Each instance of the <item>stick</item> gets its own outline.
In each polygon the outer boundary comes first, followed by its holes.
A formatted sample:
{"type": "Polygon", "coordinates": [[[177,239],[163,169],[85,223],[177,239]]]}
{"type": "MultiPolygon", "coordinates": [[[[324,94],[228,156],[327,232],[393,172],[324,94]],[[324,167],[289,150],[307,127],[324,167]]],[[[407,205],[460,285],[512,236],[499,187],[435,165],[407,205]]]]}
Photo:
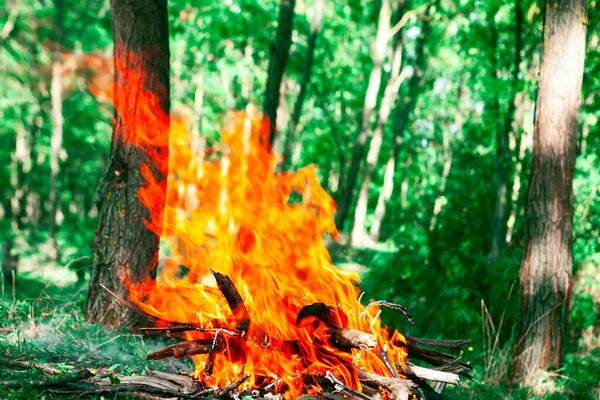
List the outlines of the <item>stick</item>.
{"type": "Polygon", "coordinates": [[[22,368],[26,369],[35,368],[45,373],[50,374],[61,374],[62,372],[56,368],[50,365],[46,364],[42,364],[31,361],[11,360],[4,360],[0,362],[6,367],[13,368],[22,368]]]}
{"type": "Polygon", "coordinates": [[[140,332],[146,334],[160,333],[164,333],[168,336],[173,333],[178,333],[190,331],[195,331],[205,333],[221,333],[236,337],[240,337],[240,333],[226,328],[217,327],[211,328],[204,328],[198,325],[189,325],[174,326],[160,327],[146,327],[138,329],[140,332]]]}
{"type": "Polygon", "coordinates": [[[377,385],[387,389],[391,392],[393,400],[408,400],[411,389],[416,387],[415,383],[405,379],[383,377],[373,373],[361,371],[357,372],[361,381],[377,385]]]}
{"type": "Polygon", "coordinates": [[[48,392],[52,394],[73,395],[79,398],[107,395],[113,394],[137,392],[164,397],[204,400],[214,400],[214,398],[201,395],[211,392],[209,391],[203,391],[196,394],[186,394],[171,390],[156,388],[151,386],[141,385],[118,385],[116,386],[108,387],[85,391],[84,392],[75,390],[52,390],[48,392]]]}
{"type": "Polygon", "coordinates": [[[215,335],[210,347],[207,360],[204,369],[203,373],[206,377],[211,376],[213,371],[214,365],[214,361],[215,351],[219,345],[218,335],[218,331],[215,335]]]}
{"type": "Polygon", "coordinates": [[[229,385],[227,385],[219,395],[218,398],[221,399],[227,398],[232,391],[236,389],[244,382],[250,377],[250,374],[246,373],[235,382],[229,385]]]}
{"type": "MultiPolygon", "coordinates": [[[[471,339],[453,340],[440,340],[421,338],[414,337],[406,335],[403,335],[405,339],[408,344],[418,344],[436,347],[439,347],[458,350],[464,345],[471,344],[472,340],[471,339]]],[[[399,343],[400,345],[403,343],[399,343]]]]}
{"type": "Polygon", "coordinates": [[[377,352],[387,368],[394,378],[399,378],[399,376],[396,370],[393,366],[388,356],[387,351],[383,350],[381,350],[377,352]]]}
{"type": "Polygon", "coordinates": [[[234,283],[228,276],[215,271],[209,268],[209,270],[215,278],[218,286],[229,306],[237,323],[237,330],[243,333],[246,333],[250,324],[250,317],[242,298],[234,283]]]}
{"type": "Polygon", "coordinates": [[[378,344],[375,336],[371,334],[358,330],[347,328],[343,328],[341,329],[336,329],[332,330],[331,339],[331,343],[337,347],[343,348],[354,348],[366,351],[373,349],[378,344]]]}
{"type": "Polygon", "coordinates": [[[16,380],[0,381],[0,387],[13,388],[20,388],[25,386],[38,387],[43,387],[61,385],[67,383],[78,381],[92,377],[94,374],[90,370],[84,369],[71,373],[66,373],[60,376],[43,379],[33,380],[16,380]]]}
{"type": "Polygon", "coordinates": [[[460,380],[458,375],[453,373],[430,369],[414,365],[410,363],[406,363],[407,369],[407,374],[410,376],[414,376],[420,379],[450,384],[455,386],[459,384],[460,380]]]}
{"type": "MultiPolygon", "coordinates": [[[[178,358],[200,354],[207,354],[211,351],[213,340],[211,339],[199,339],[201,340],[184,341],[186,342],[177,343],[151,353],[147,355],[146,360],[157,360],[171,357],[178,358]]],[[[222,348],[219,342],[218,351],[222,348]]]]}
{"type": "Polygon", "coordinates": [[[383,306],[397,310],[401,311],[411,323],[411,325],[415,323],[413,318],[405,307],[399,304],[392,303],[384,300],[378,300],[380,301],[375,301],[371,302],[365,306],[365,308],[361,314],[361,315],[365,315],[367,311],[368,308],[373,305],[383,306]]]}
{"type": "Polygon", "coordinates": [[[325,375],[325,378],[331,382],[334,386],[334,390],[336,391],[352,397],[364,400],[371,400],[371,397],[363,393],[351,388],[347,386],[343,383],[328,370],[325,375]]]}
{"type": "MultiPolygon", "coordinates": [[[[115,293],[102,284],[99,285],[105,290],[112,296],[120,303],[144,318],[147,320],[156,324],[166,325],[170,330],[174,327],[199,327],[199,324],[188,323],[186,322],[168,321],[153,315],[146,312],[142,309],[136,304],[125,299],[115,293]]],[[[192,330],[191,328],[186,330],[192,330]]]]}

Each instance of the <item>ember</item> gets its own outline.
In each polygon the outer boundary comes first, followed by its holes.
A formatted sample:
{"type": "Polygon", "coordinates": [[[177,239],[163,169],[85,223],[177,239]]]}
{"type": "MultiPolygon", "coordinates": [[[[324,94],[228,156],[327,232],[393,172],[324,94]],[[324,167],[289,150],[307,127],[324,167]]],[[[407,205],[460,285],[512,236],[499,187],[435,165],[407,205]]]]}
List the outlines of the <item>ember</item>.
{"type": "MultiPolygon", "coordinates": [[[[167,122],[167,116],[157,114],[156,100],[149,92],[141,101],[144,123],[124,120],[119,105],[126,106],[127,102],[116,102],[120,122],[135,127],[133,137],[123,138],[149,152],[170,132],[169,172],[165,210],[153,208],[156,184],[150,173],[145,173],[149,183],[138,194],[152,214],[148,226],[163,239],[163,259],[156,280],[137,284],[124,277],[130,300],[117,299],[156,324],[142,330],[146,333],[163,333],[185,341],[147,355],[149,359],[191,356],[195,364],[194,377],[208,387],[230,388],[236,383],[236,390],[253,390],[296,397],[304,393],[318,393],[327,388],[353,398],[381,392],[392,398],[407,398],[423,378],[456,384],[459,372],[469,376],[470,366],[458,362],[458,357],[418,347],[419,342],[381,327],[379,305],[400,309],[413,321],[403,307],[385,302],[374,302],[366,306],[360,303],[360,294],[355,285],[359,275],[335,267],[323,242],[324,235],[338,236],[334,223],[335,203],[319,184],[315,167],[311,166],[293,172],[275,173],[279,159],[269,147],[268,132],[260,116],[252,112],[232,114],[221,136],[221,142],[211,148],[197,150],[183,120],[167,122]],[[446,372],[425,369],[408,363],[408,354],[439,367],[446,366],[446,372]],[[143,132],[140,127],[152,127],[152,132],[143,132]],[[291,201],[293,192],[298,201],[291,201]]],[[[118,64],[126,78],[142,82],[140,72],[118,64]]],[[[459,348],[462,342],[450,347],[459,348]]]]}

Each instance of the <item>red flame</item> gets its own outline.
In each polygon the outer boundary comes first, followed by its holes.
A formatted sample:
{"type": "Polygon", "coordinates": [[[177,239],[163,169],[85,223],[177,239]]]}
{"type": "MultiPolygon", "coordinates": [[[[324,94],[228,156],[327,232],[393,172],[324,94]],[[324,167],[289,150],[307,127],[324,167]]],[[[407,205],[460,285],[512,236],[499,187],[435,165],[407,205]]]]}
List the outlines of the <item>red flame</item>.
{"type": "MultiPolygon", "coordinates": [[[[311,166],[292,172],[276,173],[278,158],[270,150],[261,117],[252,112],[232,114],[221,135],[221,142],[210,149],[196,145],[201,138],[193,137],[181,121],[170,120],[161,110],[156,96],[143,89],[132,113],[130,99],[120,98],[121,85],[143,85],[143,72],[117,61],[115,66],[125,82],[116,82],[115,108],[128,136],[123,139],[142,148],[158,164],[145,166],[143,171],[148,183],[139,190],[139,197],[150,212],[148,226],[162,238],[161,250],[164,256],[155,281],[135,284],[125,279],[131,298],[147,312],[164,319],[202,324],[205,328],[224,327],[235,331],[238,321],[217,286],[212,270],[230,277],[241,295],[251,321],[247,332],[242,339],[220,334],[226,350],[215,353],[213,373],[207,377],[203,372],[209,355],[194,356],[195,376],[209,385],[224,387],[246,373],[251,375],[241,388],[256,388],[271,380],[287,394],[296,395],[305,391],[304,376],[331,372],[349,386],[360,388],[356,370],[363,368],[381,375],[390,375],[376,351],[341,351],[328,343],[333,329],[309,318],[297,327],[296,320],[302,307],[320,302],[329,306],[336,326],[351,328],[374,334],[377,339],[377,350],[386,350],[392,363],[403,363],[406,357],[403,337],[395,331],[392,336],[380,324],[377,307],[366,308],[359,302],[358,275],[335,267],[322,240],[326,234],[336,237],[338,233],[333,221],[335,203],[318,182],[315,167],[311,166]],[[164,153],[157,150],[167,145],[169,149],[168,166],[169,171],[164,214],[161,206],[164,190],[150,172],[152,166],[166,172],[164,153]]],[[[213,338],[214,332],[186,332],[186,339],[213,338]]]]}

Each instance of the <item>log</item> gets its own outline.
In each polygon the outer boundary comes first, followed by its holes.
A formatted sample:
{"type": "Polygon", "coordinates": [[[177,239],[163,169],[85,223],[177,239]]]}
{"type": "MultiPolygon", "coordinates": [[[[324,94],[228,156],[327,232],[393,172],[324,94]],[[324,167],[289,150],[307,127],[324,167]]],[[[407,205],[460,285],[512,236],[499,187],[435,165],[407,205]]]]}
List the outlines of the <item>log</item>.
{"type": "Polygon", "coordinates": [[[368,351],[372,349],[377,345],[377,341],[375,335],[358,330],[347,328],[340,329],[336,329],[332,330],[331,339],[331,343],[335,346],[341,349],[348,349],[353,348],[368,351]]]}
{"type": "MultiPolygon", "coordinates": [[[[213,346],[213,339],[201,339],[197,340],[187,341],[171,345],[165,348],[158,350],[147,355],[146,359],[151,360],[157,360],[171,357],[174,358],[179,358],[187,356],[191,356],[201,354],[208,354],[213,346]]],[[[222,351],[222,344],[220,343],[215,347],[215,351],[222,351]]]]}

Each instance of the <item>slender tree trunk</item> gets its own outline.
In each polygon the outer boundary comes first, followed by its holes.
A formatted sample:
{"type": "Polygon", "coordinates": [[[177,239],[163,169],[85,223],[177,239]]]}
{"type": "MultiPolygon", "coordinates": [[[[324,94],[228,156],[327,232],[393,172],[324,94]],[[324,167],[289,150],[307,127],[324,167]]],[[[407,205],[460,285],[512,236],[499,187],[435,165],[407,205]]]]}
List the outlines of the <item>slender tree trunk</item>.
{"type": "MultiPolygon", "coordinates": [[[[378,113],[376,125],[372,135],[366,160],[366,170],[361,185],[354,215],[354,221],[351,236],[351,243],[355,245],[363,244],[370,238],[367,234],[365,227],[365,223],[368,209],[369,187],[371,182],[373,171],[377,163],[383,140],[384,130],[387,124],[394,103],[397,97],[399,89],[405,75],[401,72],[403,48],[402,34],[399,31],[394,38],[394,43],[391,64],[390,73],[378,113]]],[[[394,25],[400,21],[404,12],[405,1],[401,0],[399,3],[394,25]]]]}
{"type": "Polygon", "coordinates": [[[270,56],[263,109],[263,114],[268,120],[270,132],[270,144],[273,145],[275,140],[276,134],[277,112],[279,106],[280,94],[280,90],[287,63],[292,40],[295,0],[281,0],[277,29],[275,39],[271,46],[270,56]]]}
{"type": "Polygon", "coordinates": [[[324,10],[324,0],[316,0],[313,9],[313,18],[311,22],[310,36],[308,42],[307,54],[300,86],[299,93],[294,106],[288,132],[285,138],[283,149],[283,161],[281,165],[281,170],[287,170],[290,165],[290,159],[295,136],[297,128],[301,115],[305,97],[309,86],[315,51],[317,40],[321,29],[324,10]]]}
{"type": "Polygon", "coordinates": [[[515,0],[515,40],[513,68],[511,82],[508,108],[506,112],[503,125],[500,130],[497,130],[497,170],[496,199],[492,224],[492,239],[490,255],[492,262],[496,261],[499,256],[506,238],[507,224],[506,215],[507,201],[510,197],[508,184],[511,155],[509,144],[516,106],[515,102],[516,100],[521,60],[521,55],[523,44],[522,36],[524,19],[521,0],[515,0]]]}
{"type": "Polygon", "coordinates": [[[587,13],[587,2],[583,0],[547,0],[545,10],[544,33],[544,47],[537,95],[532,166],[529,184],[527,208],[527,222],[528,236],[520,276],[521,298],[521,324],[519,338],[516,346],[513,372],[514,378],[525,384],[533,383],[541,370],[559,367],[562,361],[567,333],[566,327],[569,310],[573,259],[572,248],[573,199],[572,188],[573,171],[576,157],[583,70],[584,66],[587,13]]]}
{"type": "Polygon", "coordinates": [[[57,260],[60,256],[56,240],[56,232],[60,217],[59,215],[60,193],[57,187],[57,180],[60,170],[60,166],[59,159],[64,157],[64,150],[62,146],[63,138],[62,88],[62,64],[60,58],[60,53],[62,34],[62,17],[63,9],[62,0],[54,0],[55,10],[55,41],[53,53],[52,71],[51,92],[52,116],[53,130],[51,139],[50,160],[50,167],[51,171],[49,191],[49,199],[51,209],[49,231],[50,243],[48,257],[53,260],[57,260]]]}
{"type": "Polygon", "coordinates": [[[463,85],[462,75],[457,92],[457,105],[455,113],[454,130],[450,139],[446,133],[443,142],[443,148],[444,162],[442,172],[440,185],[437,197],[435,201],[429,228],[432,232],[436,227],[438,217],[442,210],[444,203],[443,199],[446,192],[447,181],[451,171],[453,156],[454,145],[456,141],[456,137],[461,134],[464,120],[463,116],[464,104],[464,94],[466,89],[463,85]]]}
{"type": "MultiPolygon", "coordinates": [[[[412,148],[412,142],[410,147],[406,153],[406,158],[404,163],[400,163],[400,154],[405,142],[404,136],[406,127],[422,90],[424,76],[427,65],[426,62],[425,43],[431,27],[430,19],[431,5],[427,10],[416,45],[416,53],[413,66],[413,74],[408,82],[408,90],[407,95],[403,96],[397,100],[394,114],[393,133],[392,156],[394,160],[394,178],[390,184],[390,190],[392,194],[388,197],[388,201],[393,195],[394,191],[400,186],[401,194],[401,204],[400,209],[404,209],[407,205],[408,182],[409,178],[408,174],[408,170],[412,162],[411,154],[412,148]],[[400,180],[400,185],[396,184],[396,180],[400,180]],[[402,179],[398,179],[401,175],[402,179]],[[402,168],[402,174],[400,168],[402,168]]],[[[378,201],[378,208],[381,215],[381,221],[384,218],[388,202],[381,199],[382,194],[381,192],[378,201]]]]}
{"type": "Polygon", "coordinates": [[[353,151],[350,168],[344,184],[340,198],[336,219],[336,224],[339,230],[343,232],[344,224],[348,216],[354,194],[355,187],[359,174],[367,141],[371,133],[370,122],[372,116],[377,102],[377,98],[381,83],[382,69],[386,50],[389,39],[391,11],[389,0],[382,0],[382,3],[379,15],[377,32],[375,40],[372,47],[371,53],[373,64],[365,97],[360,123],[358,135],[353,147],[353,151]]]}
{"type": "Polygon", "coordinates": [[[115,304],[101,288],[100,283],[123,296],[127,294],[122,282],[126,276],[133,282],[141,282],[154,278],[158,259],[159,237],[161,233],[168,170],[169,106],[169,54],[167,0],[111,0],[114,39],[115,82],[114,103],[118,114],[113,133],[109,167],[99,188],[99,223],[92,248],[94,257],[87,303],[87,316],[89,321],[102,322],[116,328],[127,325],[134,325],[137,320],[132,312],[115,304]],[[138,196],[139,188],[148,184],[153,181],[152,216],[138,196]],[[157,138],[155,142],[136,135],[136,131],[143,131],[149,137],[157,138]],[[149,98],[148,93],[156,96],[156,102],[149,98]],[[144,176],[143,169],[149,174],[144,176]]]}
{"type": "Polygon", "coordinates": [[[391,197],[393,191],[394,183],[395,160],[393,151],[390,151],[390,155],[385,169],[383,185],[380,192],[371,227],[369,232],[371,239],[375,242],[379,241],[379,236],[387,202],[391,197]]]}

